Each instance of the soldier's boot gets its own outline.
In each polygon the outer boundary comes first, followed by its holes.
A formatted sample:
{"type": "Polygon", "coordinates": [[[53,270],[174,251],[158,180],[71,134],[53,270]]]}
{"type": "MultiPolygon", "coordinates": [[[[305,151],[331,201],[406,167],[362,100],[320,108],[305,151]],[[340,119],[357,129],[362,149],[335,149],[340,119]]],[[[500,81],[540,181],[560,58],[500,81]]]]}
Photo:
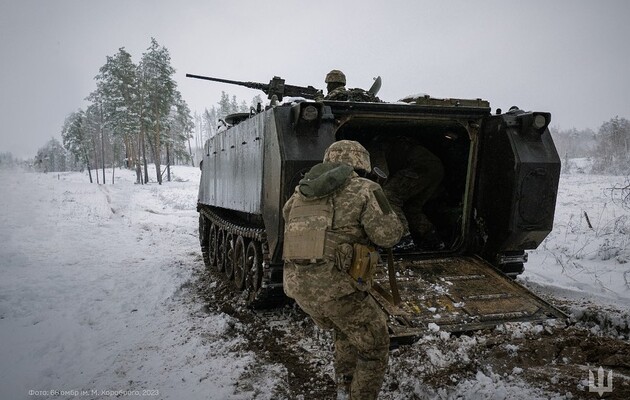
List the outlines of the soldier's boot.
{"type": "Polygon", "coordinates": [[[386,352],[376,359],[370,360],[358,360],[356,372],[351,387],[351,393],[350,400],[376,400],[378,397],[387,367],[388,354],[386,352]]]}
{"type": "Polygon", "coordinates": [[[399,242],[395,245],[392,247],[392,251],[397,252],[407,251],[414,250],[416,246],[413,238],[410,234],[406,234],[408,235],[403,236],[399,242]]]}
{"type": "Polygon", "coordinates": [[[342,375],[337,378],[337,393],[336,400],[350,400],[351,385],[352,381],[352,376],[346,375],[342,375]]]}

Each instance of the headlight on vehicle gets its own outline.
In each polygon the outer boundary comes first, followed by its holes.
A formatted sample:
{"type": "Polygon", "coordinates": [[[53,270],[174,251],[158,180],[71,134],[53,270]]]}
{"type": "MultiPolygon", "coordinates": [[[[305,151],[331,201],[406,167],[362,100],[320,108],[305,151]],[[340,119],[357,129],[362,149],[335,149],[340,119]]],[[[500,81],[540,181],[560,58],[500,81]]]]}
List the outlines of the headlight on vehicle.
{"type": "Polygon", "coordinates": [[[547,125],[547,121],[544,115],[542,114],[535,114],[534,117],[532,124],[533,128],[539,130],[543,128],[547,125]]]}
{"type": "Polygon", "coordinates": [[[312,105],[309,105],[302,109],[302,118],[307,121],[313,121],[317,119],[318,115],[318,111],[316,107],[312,105]]]}

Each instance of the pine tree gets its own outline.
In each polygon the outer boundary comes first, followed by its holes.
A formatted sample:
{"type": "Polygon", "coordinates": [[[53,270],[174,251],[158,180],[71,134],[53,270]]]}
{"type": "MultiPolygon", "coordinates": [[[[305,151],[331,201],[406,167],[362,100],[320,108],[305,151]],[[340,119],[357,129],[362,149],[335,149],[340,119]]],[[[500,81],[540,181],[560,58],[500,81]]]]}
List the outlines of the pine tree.
{"type": "Polygon", "coordinates": [[[261,95],[257,95],[253,97],[251,102],[250,105],[253,109],[258,110],[259,104],[261,108],[264,106],[264,102],[261,95]]]}
{"type": "Polygon", "coordinates": [[[229,111],[230,109],[229,114],[235,113],[239,112],[239,105],[236,96],[233,95],[230,104],[229,111]]]}
{"type": "Polygon", "coordinates": [[[88,146],[89,152],[88,157],[92,159],[95,167],[97,184],[101,182],[98,173],[99,158],[97,150],[98,146],[97,147],[99,132],[100,118],[96,105],[90,104],[85,111],[85,119],[83,124],[85,135],[85,140],[89,142],[88,146]]]}
{"type": "Polygon", "coordinates": [[[216,134],[218,124],[219,114],[216,108],[213,105],[210,110],[205,109],[202,116],[204,123],[204,136],[202,142],[203,142],[202,147],[204,143],[205,145],[205,141],[216,134]]]}
{"type": "Polygon", "coordinates": [[[138,67],[131,61],[131,56],[122,46],[116,55],[107,58],[106,64],[101,67],[96,78],[98,91],[103,105],[104,117],[114,136],[113,153],[114,159],[116,155],[116,150],[121,144],[125,149],[125,162],[127,167],[136,167],[138,180],[142,179],[139,172],[140,164],[140,153],[137,145],[140,125],[140,107],[138,89],[139,84],[138,77],[138,67]]]}
{"type": "Polygon", "coordinates": [[[140,95],[142,103],[142,128],[146,134],[155,164],[158,184],[162,184],[161,165],[161,151],[162,145],[168,132],[168,122],[169,114],[173,101],[176,84],[172,77],[175,71],[171,65],[169,51],[164,47],[159,45],[153,37],[150,46],[143,55],[139,66],[140,76],[140,95]]]}
{"type": "Polygon", "coordinates": [[[86,131],[86,120],[85,111],[81,110],[76,111],[67,116],[62,129],[62,139],[64,148],[75,157],[75,160],[79,160],[84,163],[89,175],[90,183],[93,183],[91,171],[90,159],[89,155],[90,151],[90,141],[86,131]]]}
{"type": "Polygon", "coordinates": [[[228,115],[232,113],[232,107],[229,96],[226,92],[222,91],[221,93],[221,97],[218,103],[219,108],[216,113],[217,121],[216,119],[215,124],[219,120],[223,119],[228,115]]]}
{"type": "Polygon", "coordinates": [[[171,124],[171,130],[174,143],[175,156],[182,160],[186,160],[191,159],[193,167],[194,166],[194,162],[192,149],[190,139],[193,138],[192,134],[194,130],[194,124],[188,104],[182,99],[180,92],[176,90],[174,98],[175,99],[174,103],[176,111],[174,120],[171,124]],[[188,146],[188,152],[186,152],[186,143],[188,146]]]}
{"type": "Polygon", "coordinates": [[[247,105],[246,101],[243,100],[240,104],[238,111],[239,112],[243,113],[247,113],[250,111],[250,107],[247,105]]]}
{"type": "MultiPolygon", "coordinates": [[[[86,112],[88,131],[91,135],[95,152],[95,161],[96,169],[98,172],[99,161],[102,169],[102,176],[103,184],[106,184],[105,171],[105,149],[111,147],[111,142],[109,133],[106,128],[107,121],[105,117],[103,99],[99,90],[97,89],[86,98],[93,103],[87,108],[86,112]]],[[[97,183],[99,183],[98,173],[97,174],[97,183]]]]}
{"type": "Polygon", "coordinates": [[[50,172],[61,172],[66,170],[66,151],[58,140],[52,137],[44,146],[38,150],[35,160],[35,167],[36,169],[45,173],[50,172]]]}

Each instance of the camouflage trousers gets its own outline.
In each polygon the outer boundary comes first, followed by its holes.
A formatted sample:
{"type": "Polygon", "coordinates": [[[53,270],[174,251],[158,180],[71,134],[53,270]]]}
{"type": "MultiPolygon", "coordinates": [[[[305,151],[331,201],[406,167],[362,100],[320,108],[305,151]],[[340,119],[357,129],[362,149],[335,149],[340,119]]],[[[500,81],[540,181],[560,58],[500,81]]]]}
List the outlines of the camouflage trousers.
{"type": "Polygon", "coordinates": [[[311,316],[320,327],[334,330],[335,346],[335,358],[334,362],[336,378],[339,387],[349,388],[350,399],[363,400],[376,399],[380,390],[388,364],[389,350],[389,336],[387,328],[385,315],[371,296],[364,292],[357,291],[351,294],[325,302],[320,302],[312,298],[296,296],[295,300],[302,309],[311,316]]]}

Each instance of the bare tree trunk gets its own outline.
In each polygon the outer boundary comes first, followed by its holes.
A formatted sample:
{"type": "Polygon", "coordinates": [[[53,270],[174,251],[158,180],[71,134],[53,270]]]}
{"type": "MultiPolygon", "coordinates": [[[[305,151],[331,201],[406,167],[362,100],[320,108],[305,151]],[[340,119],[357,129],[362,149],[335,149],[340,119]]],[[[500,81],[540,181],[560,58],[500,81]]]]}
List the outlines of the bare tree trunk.
{"type": "Polygon", "coordinates": [[[113,156],[112,163],[112,186],[114,183],[115,173],[114,175],[115,167],[116,150],[115,141],[112,145],[112,152],[113,156]]]}
{"type": "Polygon", "coordinates": [[[144,182],[147,183],[149,182],[147,160],[146,153],[145,133],[143,132],[142,132],[142,150],[143,156],[144,176],[144,182]]]}
{"type": "Polygon", "coordinates": [[[189,135],[188,140],[189,152],[191,160],[191,164],[193,168],[195,165],[194,161],[194,157],[191,146],[190,137],[189,135]]]}
{"type": "Polygon", "coordinates": [[[136,184],[143,184],[142,175],[142,173],[140,161],[141,157],[140,148],[140,135],[138,135],[138,143],[136,147],[132,147],[132,150],[135,155],[134,162],[135,162],[134,169],[135,167],[136,177],[136,184]]]}
{"type": "Polygon", "coordinates": [[[167,181],[169,182],[171,181],[170,166],[170,147],[167,143],[166,148],[166,160],[167,166],[166,164],[167,174],[167,181]]]}
{"type": "MultiPolygon", "coordinates": [[[[158,184],[162,184],[162,177],[160,161],[160,156],[159,145],[156,143],[154,143],[154,139],[157,139],[152,135],[146,135],[149,142],[149,148],[151,151],[151,153],[156,170],[156,176],[158,184]]],[[[160,135],[155,135],[158,136],[160,135]]]]}
{"type": "Polygon", "coordinates": [[[125,134],[124,138],[125,152],[125,164],[127,169],[130,169],[133,164],[135,156],[133,148],[133,143],[128,134],[125,134]]]}
{"type": "Polygon", "coordinates": [[[155,140],[154,160],[158,182],[159,185],[163,184],[162,183],[161,162],[161,147],[159,135],[159,127],[158,130],[155,140]]]}
{"type": "Polygon", "coordinates": [[[101,127],[101,154],[102,168],[103,180],[103,184],[106,184],[105,173],[105,160],[104,141],[105,143],[104,134],[104,130],[102,124],[101,127]]]}
{"type": "Polygon", "coordinates": [[[93,183],[92,175],[89,160],[89,158],[86,153],[85,157],[86,167],[87,167],[90,181],[90,183],[93,183]]]}
{"type": "Polygon", "coordinates": [[[97,181],[97,184],[100,184],[99,178],[98,167],[98,147],[96,143],[96,138],[95,140],[93,136],[94,153],[95,159],[95,173],[97,181]]]}

